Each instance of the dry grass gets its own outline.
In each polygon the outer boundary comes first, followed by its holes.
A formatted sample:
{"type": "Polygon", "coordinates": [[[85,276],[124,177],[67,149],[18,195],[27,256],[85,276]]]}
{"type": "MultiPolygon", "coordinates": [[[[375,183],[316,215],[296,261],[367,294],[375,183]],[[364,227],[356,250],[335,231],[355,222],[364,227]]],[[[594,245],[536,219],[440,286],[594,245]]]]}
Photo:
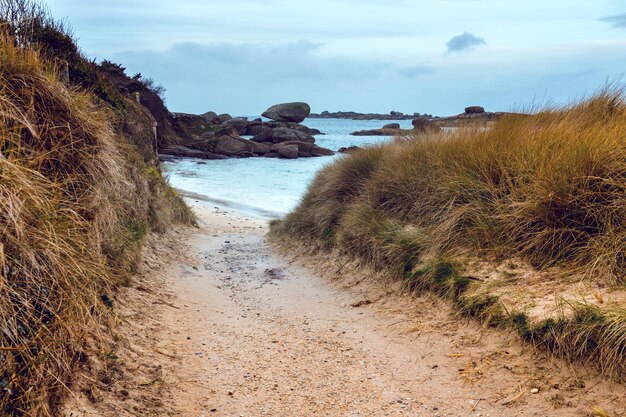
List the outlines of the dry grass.
{"type": "Polygon", "coordinates": [[[114,113],[95,101],[93,94],[62,84],[52,66],[43,61],[38,52],[27,46],[19,46],[12,37],[0,30],[0,319],[2,326],[0,337],[0,407],[3,415],[52,415],[71,380],[70,376],[75,364],[86,359],[82,347],[87,334],[96,332],[97,323],[106,312],[115,286],[126,282],[135,269],[142,237],[149,230],[163,230],[173,221],[192,221],[192,214],[162,178],[157,168],[147,167],[136,150],[113,130],[114,113]]]}
{"type": "MultiPolygon", "coordinates": [[[[578,274],[590,282],[600,281],[622,287],[626,281],[626,105],[621,90],[608,89],[589,99],[562,109],[548,109],[531,116],[511,115],[496,122],[488,129],[470,126],[448,134],[426,133],[398,139],[393,143],[360,151],[339,160],[320,172],[300,205],[273,229],[275,236],[285,232],[320,248],[336,247],[398,278],[406,279],[413,290],[433,290],[453,300],[467,314],[495,322],[514,324],[498,304],[498,299],[487,293],[471,299],[462,296],[466,288],[474,284],[452,260],[471,255],[499,262],[512,258],[521,258],[538,270],[557,269],[578,274]]],[[[604,371],[622,376],[626,366],[626,311],[622,305],[608,305],[598,309],[601,319],[571,308],[553,323],[543,323],[546,333],[534,332],[530,339],[572,359],[590,358],[604,371]],[[537,336],[553,335],[539,342],[537,336]]]]}

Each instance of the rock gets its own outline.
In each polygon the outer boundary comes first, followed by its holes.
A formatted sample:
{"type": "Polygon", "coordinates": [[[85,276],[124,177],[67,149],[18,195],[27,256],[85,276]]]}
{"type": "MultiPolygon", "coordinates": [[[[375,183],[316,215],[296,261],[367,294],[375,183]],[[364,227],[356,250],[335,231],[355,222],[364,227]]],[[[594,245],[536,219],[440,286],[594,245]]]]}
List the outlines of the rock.
{"type": "Polygon", "coordinates": [[[215,153],[191,148],[184,146],[177,145],[166,148],[160,149],[160,156],[169,157],[186,157],[190,158],[213,159],[225,159],[226,156],[217,154],[215,153]]]}
{"type": "Polygon", "coordinates": [[[281,150],[280,149],[286,146],[296,146],[298,149],[298,157],[308,157],[327,156],[334,155],[334,153],[331,149],[324,148],[308,142],[292,141],[274,144],[271,148],[271,152],[280,154],[281,150]]]}
{"type": "Polygon", "coordinates": [[[270,130],[270,128],[262,124],[256,124],[254,125],[248,125],[245,132],[245,135],[250,136],[255,136],[260,134],[268,130],[270,130]]]}
{"type": "Polygon", "coordinates": [[[392,124],[388,124],[384,126],[383,125],[383,129],[400,129],[400,124],[398,123],[390,123],[392,124]]]}
{"type": "Polygon", "coordinates": [[[214,119],[218,117],[217,113],[213,112],[212,110],[201,115],[207,122],[211,122],[214,119]]]}
{"type": "Polygon", "coordinates": [[[270,146],[266,144],[253,142],[248,140],[247,143],[249,143],[250,148],[253,153],[255,154],[264,156],[266,154],[270,152],[270,146]]]}
{"type": "Polygon", "coordinates": [[[295,102],[291,103],[284,103],[275,105],[266,110],[262,115],[267,118],[277,121],[286,122],[291,122],[300,123],[307,117],[308,117],[311,111],[310,107],[307,103],[299,102],[295,102]]]}
{"type": "Polygon", "coordinates": [[[323,133],[317,129],[307,127],[307,126],[296,123],[286,122],[281,122],[271,121],[263,124],[273,129],[278,128],[286,128],[300,131],[306,133],[310,135],[319,135],[323,133]]]}
{"type": "Polygon", "coordinates": [[[390,114],[390,116],[395,117],[402,117],[405,115],[401,112],[395,111],[391,111],[390,114]]]}
{"type": "Polygon", "coordinates": [[[184,113],[172,113],[174,120],[175,130],[184,137],[194,137],[210,130],[215,127],[211,120],[203,115],[199,115],[184,113]]]}
{"type": "Polygon", "coordinates": [[[356,146],[351,146],[347,147],[342,147],[338,149],[338,152],[341,153],[345,153],[349,154],[361,149],[360,147],[356,146]]]}
{"type": "Polygon", "coordinates": [[[283,128],[279,128],[275,129],[271,129],[263,132],[250,139],[254,142],[262,143],[264,142],[277,143],[291,141],[297,141],[313,143],[315,142],[315,138],[308,134],[293,129],[283,128]]]}
{"type": "Polygon", "coordinates": [[[419,116],[421,117],[415,118],[412,122],[412,124],[414,128],[414,131],[420,132],[424,132],[428,130],[440,131],[440,128],[433,124],[428,118],[424,116],[419,116]]]}
{"type": "Polygon", "coordinates": [[[232,127],[238,134],[243,135],[241,134],[246,134],[248,123],[249,125],[248,119],[245,117],[238,117],[229,120],[223,123],[224,125],[232,127]]]}
{"type": "Polygon", "coordinates": [[[232,119],[232,116],[228,114],[221,114],[212,120],[212,123],[215,124],[221,124],[226,122],[232,119]]]}
{"type": "Polygon", "coordinates": [[[317,156],[330,156],[335,154],[335,152],[331,150],[314,144],[311,150],[311,152],[312,156],[316,157],[317,156]]]}
{"type": "Polygon", "coordinates": [[[244,139],[239,139],[228,136],[218,138],[216,143],[214,147],[214,153],[229,156],[252,156],[252,152],[248,147],[244,139]]]}
{"type": "Polygon", "coordinates": [[[466,108],[465,109],[465,113],[468,114],[476,114],[485,113],[485,109],[483,107],[479,106],[471,106],[466,108]]]}
{"type": "Polygon", "coordinates": [[[356,136],[393,136],[397,134],[397,129],[374,129],[370,130],[364,130],[351,133],[351,135],[356,136]]]}
{"type": "Polygon", "coordinates": [[[278,147],[277,152],[280,157],[284,158],[293,159],[298,158],[299,154],[299,150],[297,145],[289,144],[291,145],[285,145],[278,147]]]}

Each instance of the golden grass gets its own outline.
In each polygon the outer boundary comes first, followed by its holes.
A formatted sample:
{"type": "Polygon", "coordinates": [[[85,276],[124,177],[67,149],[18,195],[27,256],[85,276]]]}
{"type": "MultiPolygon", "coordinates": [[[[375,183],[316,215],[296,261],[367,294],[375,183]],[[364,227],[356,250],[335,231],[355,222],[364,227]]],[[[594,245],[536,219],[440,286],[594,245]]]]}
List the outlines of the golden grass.
{"type": "Polygon", "coordinates": [[[88,334],[96,332],[97,323],[108,308],[103,300],[109,300],[116,285],[125,283],[136,268],[141,239],[148,230],[162,231],[173,221],[192,222],[192,214],[163,179],[158,168],[147,167],[134,147],[111,128],[116,116],[96,101],[92,94],[62,84],[52,66],[43,61],[34,49],[16,45],[13,39],[0,31],[0,323],[0,407],[3,415],[52,415],[70,382],[71,373],[76,363],[86,359],[81,347],[88,334]]]}
{"type": "MultiPolygon", "coordinates": [[[[563,109],[546,109],[534,115],[508,115],[489,128],[468,126],[451,133],[437,134],[430,132],[397,139],[392,143],[359,151],[336,161],[319,173],[299,206],[282,221],[272,226],[275,237],[285,232],[320,248],[336,247],[398,278],[406,279],[412,289],[428,289],[452,299],[467,314],[491,320],[503,314],[496,298],[489,294],[470,300],[461,296],[472,281],[457,271],[463,266],[445,260],[471,255],[499,262],[513,258],[521,258],[539,270],[558,268],[582,275],[585,279],[622,287],[626,280],[626,103],[620,90],[608,89],[588,99],[563,109]]],[[[576,359],[589,358],[609,373],[623,374],[626,367],[626,311],[623,306],[606,306],[599,310],[601,318],[572,309],[556,323],[546,323],[546,334],[531,331],[530,339],[547,336],[541,343],[562,355],[576,359]]],[[[523,331],[508,318],[509,323],[523,331]]]]}

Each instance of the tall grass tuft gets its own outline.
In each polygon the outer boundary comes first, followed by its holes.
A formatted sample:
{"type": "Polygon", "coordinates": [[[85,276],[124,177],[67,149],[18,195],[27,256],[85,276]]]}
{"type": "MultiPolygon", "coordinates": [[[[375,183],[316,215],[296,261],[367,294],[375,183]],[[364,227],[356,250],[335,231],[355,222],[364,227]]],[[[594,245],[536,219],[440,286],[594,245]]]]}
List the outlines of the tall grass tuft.
{"type": "MultiPolygon", "coordinates": [[[[519,329],[512,318],[505,319],[496,297],[487,293],[471,298],[461,296],[470,282],[463,275],[452,274],[439,283],[434,265],[438,265],[438,259],[455,259],[467,255],[499,260],[521,257],[539,270],[557,268],[582,275],[587,281],[619,286],[626,284],[626,102],[621,89],[607,88],[594,96],[564,108],[543,110],[533,115],[509,115],[495,122],[490,128],[468,126],[450,133],[425,132],[397,139],[392,143],[358,151],[333,163],[319,173],[298,207],[281,222],[273,225],[273,236],[288,234],[318,247],[338,249],[407,282],[412,289],[430,289],[452,300],[467,315],[482,317],[499,324],[506,322],[519,329]]],[[[567,317],[546,324],[548,339],[539,341],[534,330],[532,340],[574,360],[589,356],[603,370],[622,374],[626,366],[626,335],[624,306],[601,308],[601,318],[594,321],[574,310],[567,317]]]]}
{"type": "MultiPolygon", "coordinates": [[[[608,276],[617,281],[624,280],[626,273],[626,107],[621,90],[605,90],[589,99],[564,109],[546,110],[532,116],[510,115],[495,123],[491,129],[469,128],[446,134],[421,135],[384,146],[358,152],[331,165],[320,173],[297,209],[286,218],[283,226],[295,234],[308,237],[333,236],[336,243],[342,233],[354,233],[341,227],[341,219],[348,205],[354,202],[370,206],[379,216],[419,228],[424,251],[438,253],[467,250],[500,256],[522,256],[539,268],[561,265],[586,271],[589,277],[608,276]]],[[[351,223],[351,229],[369,228],[369,221],[358,225],[351,223]]]]}

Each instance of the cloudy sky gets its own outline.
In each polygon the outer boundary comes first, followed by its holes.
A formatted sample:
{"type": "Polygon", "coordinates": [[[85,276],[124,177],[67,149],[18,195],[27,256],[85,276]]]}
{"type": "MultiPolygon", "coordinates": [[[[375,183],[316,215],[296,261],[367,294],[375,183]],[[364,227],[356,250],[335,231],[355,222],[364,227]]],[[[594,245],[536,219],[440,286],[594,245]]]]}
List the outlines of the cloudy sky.
{"type": "Polygon", "coordinates": [[[392,110],[449,115],[461,112],[465,106],[479,104],[493,111],[517,110],[548,103],[565,103],[599,89],[608,81],[618,80],[626,70],[626,3],[622,0],[330,0],[309,1],[265,0],[150,0],[48,0],[53,16],[68,18],[85,53],[90,57],[120,62],[132,73],[140,72],[165,86],[168,106],[174,111],[201,113],[210,110],[241,115],[258,115],[271,104],[288,101],[308,101],[315,111],[354,110],[364,112],[388,112],[392,110]]]}

